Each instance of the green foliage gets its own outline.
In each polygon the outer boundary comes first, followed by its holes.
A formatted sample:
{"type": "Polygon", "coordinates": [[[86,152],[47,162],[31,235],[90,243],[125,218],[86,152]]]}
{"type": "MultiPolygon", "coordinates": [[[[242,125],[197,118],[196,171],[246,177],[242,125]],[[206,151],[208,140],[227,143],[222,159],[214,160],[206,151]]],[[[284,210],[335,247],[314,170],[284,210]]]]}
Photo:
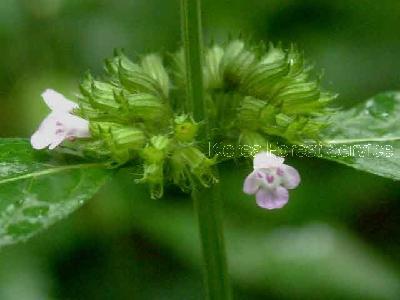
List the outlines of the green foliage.
{"type": "Polygon", "coordinates": [[[0,246],[11,244],[25,240],[59,220],[67,216],[84,204],[86,200],[90,199],[104,183],[110,173],[103,164],[64,160],[60,157],[55,157],[46,153],[34,151],[28,140],[16,139],[1,139],[0,145],[0,246]]]}
{"type": "MultiPolygon", "coordinates": [[[[314,211],[304,208],[304,204],[307,200],[321,209],[321,200],[327,201],[330,213],[333,208],[338,206],[343,210],[343,202],[337,201],[337,195],[329,196],[333,193],[326,190],[326,184],[312,187],[313,191],[321,197],[311,200],[308,193],[296,196],[297,205],[293,202],[288,209],[277,214],[266,213],[261,211],[239,194],[242,177],[233,166],[227,164],[221,170],[221,188],[224,192],[225,202],[225,228],[230,274],[236,286],[281,299],[349,299],[353,300],[364,299],[396,299],[400,292],[400,282],[398,274],[394,267],[381,258],[357,238],[342,229],[321,221],[308,223],[314,211]]],[[[198,229],[185,195],[165,195],[166,201],[146,201],[146,191],[138,185],[133,188],[138,201],[131,201],[132,186],[124,171],[120,173],[117,181],[109,185],[102,202],[111,211],[117,211],[119,223],[114,226],[132,226],[163,251],[171,253],[185,265],[200,268],[201,255],[197,233],[198,229]],[[129,205],[129,212],[121,201],[113,205],[107,202],[108,194],[116,194],[129,205]]],[[[348,176],[338,180],[327,172],[327,177],[342,186],[348,187],[362,183],[358,178],[349,183],[348,176]]],[[[319,175],[304,174],[305,181],[317,181],[319,175]]],[[[323,217],[323,213],[318,210],[318,216],[323,217]]],[[[339,192],[339,195],[347,196],[347,193],[339,192]]],[[[363,183],[374,182],[372,178],[363,183]]],[[[255,299],[265,299],[264,295],[255,299]]]]}
{"type": "MultiPolygon", "coordinates": [[[[400,113],[399,97],[397,93],[386,93],[348,111],[337,111],[334,115],[328,105],[334,96],[320,90],[318,82],[310,79],[310,70],[304,65],[302,55],[293,47],[288,50],[278,47],[253,47],[240,40],[234,40],[222,47],[214,46],[206,50],[204,70],[207,106],[213,142],[255,145],[267,147],[267,142],[282,138],[285,143],[298,143],[311,140],[321,140],[341,151],[336,157],[324,148],[321,156],[379,175],[400,180],[400,166],[395,159],[399,146],[397,117],[400,113]],[[359,156],[343,155],[344,147],[356,149],[359,156]],[[365,155],[364,145],[371,146],[365,155]],[[327,124],[327,116],[331,125],[321,131],[327,124]]],[[[184,191],[189,192],[197,182],[206,187],[218,182],[214,166],[217,162],[237,157],[236,153],[228,157],[207,157],[200,144],[204,139],[202,124],[194,122],[189,113],[177,114],[186,110],[179,98],[184,92],[184,64],[180,52],[174,55],[175,71],[170,77],[160,55],[151,54],[140,58],[138,63],[134,63],[121,53],[117,52],[115,57],[106,61],[107,76],[100,81],[87,74],[81,85],[80,106],[76,113],[89,120],[92,139],[68,145],[76,153],[110,164],[110,160],[120,166],[132,160],[138,160],[141,177],[135,182],[148,183],[152,198],[162,198],[165,182],[176,184],[184,191]]],[[[19,168],[18,164],[6,161],[27,151],[32,162],[24,161],[24,171],[13,179],[6,172],[2,181],[4,191],[16,194],[3,203],[3,244],[25,239],[60,218],[60,210],[65,215],[71,212],[94,193],[103,181],[107,173],[104,165],[60,161],[58,156],[49,164],[44,161],[53,159],[48,153],[35,153],[24,140],[4,140],[2,146],[8,149],[10,143],[16,148],[4,153],[4,169],[19,168]],[[59,203],[54,200],[44,200],[50,184],[55,184],[59,177],[61,184],[70,184],[58,190],[59,203]]]]}
{"type": "Polygon", "coordinates": [[[400,180],[400,163],[398,158],[400,153],[400,92],[387,92],[378,95],[348,110],[342,111],[332,116],[331,121],[331,125],[322,136],[327,144],[323,149],[322,155],[328,158],[361,170],[396,180],[400,180]]]}
{"type": "MultiPolygon", "coordinates": [[[[289,161],[301,172],[303,183],[293,194],[288,207],[276,213],[260,211],[249,198],[241,195],[241,183],[250,165],[243,167],[231,161],[229,170],[220,173],[225,201],[225,221],[229,226],[229,248],[234,239],[244,244],[253,236],[256,254],[250,256],[255,263],[244,263],[234,269],[235,279],[235,299],[257,300],[262,299],[322,299],[356,300],[363,299],[400,299],[391,273],[399,280],[399,230],[400,194],[399,183],[348,168],[330,161],[301,159],[289,161]],[[330,241],[338,241],[337,255],[322,261],[321,254],[330,241]],[[298,225],[317,222],[332,223],[317,230],[318,226],[298,225]],[[308,243],[309,256],[301,255],[305,239],[308,243]],[[256,264],[261,259],[274,261],[274,265],[256,264]],[[272,259],[266,241],[275,251],[272,259]],[[269,239],[271,233],[279,233],[276,240],[269,239]],[[364,275],[355,279],[357,269],[364,275]],[[252,236],[254,230],[266,233],[252,236]],[[251,287],[246,279],[253,279],[251,287]],[[273,292],[266,280],[273,284],[273,292]],[[352,233],[343,237],[345,231],[352,233]]],[[[47,299],[201,299],[201,279],[195,267],[199,256],[182,255],[194,249],[196,232],[189,200],[172,189],[167,191],[167,198],[151,202],[146,189],[132,183],[132,172],[127,172],[105,188],[101,194],[67,219],[27,242],[0,251],[0,300],[47,299]],[[183,238],[191,235],[192,239],[185,243],[183,238]],[[125,180],[122,188],[119,178],[125,180]]],[[[88,68],[98,75],[101,71],[100,61],[111,53],[114,47],[124,47],[129,54],[163,50],[174,51],[179,43],[179,1],[154,0],[84,1],[56,0],[24,1],[0,0],[0,103],[0,134],[4,137],[30,135],[47,111],[39,96],[44,89],[52,87],[71,96],[76,92],[76,80],[88,68]]],[[[229,1],[203,1],[207,36],[220,42],[227,33],[241,33],[245,36],[300,45],[308,60],[324,70],[324,85],[339,93],[338,103],[347,107],[380,91],[399,88],[399,45],[398,30],[400,22],[397,1],[327,1],[233,0],[229,1]]],[[[250,141],[242,142],[251,145],[265,141],[265,133],[243,135],[250,141]]],[[[224,95],[219,103],[231,99],[229,95],[224,95]]],[[[230,110],[219,118],[229,119],[230,110]]],[[[175,100],[183,96],[172,91],[175,100]]],[[[242,255],[237,248],[235,260],[242,255]]]]}
{"type": "MultiPolygon", "coordinates": [[[[152,198],[162,198],[165,183],[176,183],[183,191],[191,191],[195,182],[208,186],[218,181],[213,170],[216,162],[241,156],[236,152],[228,157],[219,154],[214,158],[207,157],[203,147],[206,142],[203,125],[192,120],[193,113],[185,105],[185,64],[181,50],[172,56],[173,73],[169,72],[161,56],[154,54],[145,55],[134,62],[117,50],[114,56],[105,63],[106,76],[99,81],[88,74],[80,85],[79,108],[74,112],[90,121],[92,140],[77,143],[76,150],[84,154],[102,161],[113,161],[120,166],[132,160],[139,161],[142,177],[136,181],[149,184],[152,198]],[[153,146],[153,140],[158,137],[166,141],[161,150],[153,146]],[[157,161],[148,158],[161,156],[157,161]]],[[[222,46],[213,46],[205,50],[204,57],[205,99],[210,142],[215,143],[224,143],[233,147],[244,142],[248,146],[258,146],[260,150],[271,145],[279,150],[278,143],[292,144],[329,139],[355,138],[361,128],[374,128],[365,116],[354,118],[354,112],[335,111],[328,106],[335,96],[320,89],[318,80],[312,78],[310,69],[304,62],[302,54],[294,47],[287,49],[264,45],[254,46],[241,40],[233,40],[222,46]],[[325,130],[330,116],[331,125],[325,130]]],[[[392,164],[371,163],[369,158],[350,158],[339,155],[337,160],[376,174],[396,178],[388,168],[395,169],[392,164]]],[[[394,128],[376,126],[382,131],[366,132],[366,136],[374,139],[384,131],[388,132],[394,128]]],[[[372,114],[376,122],[383,118],[372,114]]]]}

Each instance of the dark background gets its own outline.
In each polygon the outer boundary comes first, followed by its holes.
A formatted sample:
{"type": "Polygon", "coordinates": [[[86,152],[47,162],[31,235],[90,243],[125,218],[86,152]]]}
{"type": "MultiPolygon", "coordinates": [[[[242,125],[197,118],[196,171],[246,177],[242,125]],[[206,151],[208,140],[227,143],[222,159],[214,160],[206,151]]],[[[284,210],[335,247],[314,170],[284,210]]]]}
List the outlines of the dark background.
{"type": "MultiPolygon", "coordinates": [[[[254,199],[241,194],[242,181],[248,170],[248,165],[225,164],[221,170],[228,252],[236,299],[400,299],[400,198],[399,184],[328,162],[316,160],[293,159],[289,162],[299,169],[303,180],[302,185],[292,193],[290,202],[283,210],[270,212],[257,208],[254,199]]],[[[95,198],[73,215],[25,244],[9,247],[0,252],[0,300],[69,299],[202,299],[202,289],[197,234],[190,199],[173,189],[167,191],[168,196],[158,201],[150,200],[145,187],[134,185],[132,174],[122,172],[119,177],[107,184],[95,198]]],[[[153,0],[1,0],[0,8],[0,137],[30,137],[47,111],[39,95],[50,86],[73,99],[79,80],[88,69],[100,76],[104,58],[111,56],[114,48],[124,48],[129,56],[158,51],[174,51],[180,46],[179,1],[153,0]]],[[[324,87],[340,94],[337,102],[343,106],[350,106],[382,91],[400,89],[400,1],[379,0],[346,1],[234,0],[204,0],[203,7],[205,40],[221,42],[238,35],[256,40],[297,44],[304,52],[309,62],[322,74],[324,87]]]]}

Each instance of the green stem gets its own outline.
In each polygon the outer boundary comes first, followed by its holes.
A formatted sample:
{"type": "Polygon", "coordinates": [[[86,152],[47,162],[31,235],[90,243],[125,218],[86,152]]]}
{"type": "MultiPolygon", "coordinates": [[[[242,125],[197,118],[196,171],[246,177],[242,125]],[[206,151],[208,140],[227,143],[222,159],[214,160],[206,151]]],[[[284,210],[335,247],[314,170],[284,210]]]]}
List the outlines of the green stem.
{"type": "Polygon", "coordinates": [[[192,197],[197,214],[204,262],[204,279],[206,290],[207,299],[214,300],[226,300],[231,299],[231,295],[229,279],[227,272],[226,258],[222,222],[220,191],[218,184],[210,188],[202,188],[193,190],[192,197]]]}
{"type": "Polygon", "coordinates": [[[201,19],[201,13],[200,0],[181,0],[182,30],[183,43],[184,47],[186,68],[187,108],[190,113],[191,111],[196,122],[203,121],[205,114],[203,81],[202,64],[202,42],[201,19]]]}
{"type": "MultiPolygon", "coordinates": [[[[214,300],[226,300],[231,299],[231,295],[226,259],[222,223],[221,204],[219,186],[215,185],[210,188],[205,188],[198,184],[192,193],[192,197],[198,220],[204,265],[204,275],[207,299],[214,300]]],[[[186,66],[186,78],[187,108],[190,113],[191,111],[196,122],[206,120],[206,109],[204,101],[203,72],[202,74],[202,46],[201,15],[201,0],[181,0],[182,26],[183,41],[186,66]]],[[[207,136],[209,136],[209,131],[207,127],[207,136]]]]}

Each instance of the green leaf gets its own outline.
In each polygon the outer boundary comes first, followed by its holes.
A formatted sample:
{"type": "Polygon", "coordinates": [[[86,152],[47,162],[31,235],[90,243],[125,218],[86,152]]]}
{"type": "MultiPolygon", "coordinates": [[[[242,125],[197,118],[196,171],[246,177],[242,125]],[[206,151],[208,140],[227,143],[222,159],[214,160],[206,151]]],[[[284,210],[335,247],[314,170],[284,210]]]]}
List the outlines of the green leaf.
{"type": "Polygon", "coordinates": [[[22,139],[0,139],[0,246],[11,244],[28,239],[41,230],[49,226],[73,212],[94,195],[103,184],[111,172],[102,165],[98,163],[78,162],[70,157],[61,156],[56,158],[45,151],[36,151],[31,148],[29,141],[22,139]]]}
{"type": "Polygon", "coordinates": [[[374,97],[346,111],[342,111],[335,114],[332,118],[332,124],[324,134],[323,139],[328,146],[324,147],[321,156],[342,163],[360,170],[396,180],[400,180],[400,162],[399,158],[400,148],[400,92],[385,92],[374,97]]]}

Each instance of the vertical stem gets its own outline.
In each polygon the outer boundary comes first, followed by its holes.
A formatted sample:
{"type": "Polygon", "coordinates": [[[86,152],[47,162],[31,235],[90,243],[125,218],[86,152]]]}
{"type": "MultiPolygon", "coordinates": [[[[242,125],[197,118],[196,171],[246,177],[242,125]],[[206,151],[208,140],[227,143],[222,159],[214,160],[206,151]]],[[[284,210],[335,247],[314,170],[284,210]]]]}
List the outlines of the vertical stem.
{"type": "Polygon", "coordinates": [[[201,17],[201,13],[200,0],[181,0],[182,29],[182,33],[185,56],[186,70],[186,81],[188,108],[193,114],[194,119],[198,122],[203,120],[205,115],[203,81],[202,64],[202,44],[201,17]]]}
{"type": "MultiPolygon", "coordinates": [[[[227,273],[227,267],[222,224],[221,206],[219,186],[215,185],[210,188],[205,188],[199,185],[192,191],[192,197],[197,215],[200,233],[204,263],[204,275],[207,299],[214,300],[226,300],[231,299],[231,294],[229,280],[227,273]]],[[[203,43],[202,39],[201,20],[201,0],[181,0],[182,30],[186,67],[186,79],[187,107],[193,115],[195,121],[199,122],[206,118],[206,108],[204,102],[204,95],[202,65],[202,47],[203,43]]]]}
{"type": "Polygon", "coordinates": [[[192,193],[192,197],[197,214],[204,262],[204,279],[206,290],[207,299],[214,300],[226,300],[231,299],[231,294],[228,274],[227,269],[224,239],[222,225],[222,220],[220,194],[219,186],[215,185],[213,187],[196,189],[192,193]]]}

